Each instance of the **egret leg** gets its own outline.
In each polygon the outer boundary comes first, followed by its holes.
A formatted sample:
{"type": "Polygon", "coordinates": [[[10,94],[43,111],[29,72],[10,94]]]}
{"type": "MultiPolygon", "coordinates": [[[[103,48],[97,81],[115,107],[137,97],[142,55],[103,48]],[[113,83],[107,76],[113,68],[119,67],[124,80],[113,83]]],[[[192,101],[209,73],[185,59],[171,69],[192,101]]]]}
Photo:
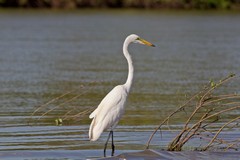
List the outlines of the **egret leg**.
{"type": "Polygon", "coordinates": [[[114,156],[115,147],[114,144],[113,135],[113,131],[111,131],[112,133],[112,156],[114,156]]]}
{"type": "Polygon", "coordinates": [[[107,140],[105,144],[104,151],[104,157],[106,157],[106,151],[107,145],[111,135],[112,135],[112,131],[111,130],[108,136],[107,140]]]}

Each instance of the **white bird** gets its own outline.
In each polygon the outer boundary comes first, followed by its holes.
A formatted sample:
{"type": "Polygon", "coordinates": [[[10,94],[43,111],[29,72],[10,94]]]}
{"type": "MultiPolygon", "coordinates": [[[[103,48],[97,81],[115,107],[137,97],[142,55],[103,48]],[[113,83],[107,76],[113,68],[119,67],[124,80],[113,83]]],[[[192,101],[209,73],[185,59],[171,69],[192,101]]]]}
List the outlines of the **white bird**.
{"type": "Polygon", "coordinates": [[[136,43],[143,44],[145,45],[154,47],[155,46],[151,43],[145,40],[134,34],[130,34],[125,40],[123,46],[123,53],[128,63],[128,75],[126,83],[122,85],[119,85],[113,88],[104,98],[95,110],[90,114],[89,118],[92,119],[93,117],[89,130],[89,137],[90,141],[95,141],[99,138],[103,131],[110,129],[110,132],[107,140],[105,144],[104,153],[104,157],[106,156],[106,152],[107,144],[111,135],[112,135],[112,156],[114,155],[114,151],[115,149],[113,139],[113,131],[116,126],[124,113],[125,108],[125,104],[132,84],[134,71],[133,63],[131,57],[131,56],[128,51],[128,47],[131,42],[136,43]]]}

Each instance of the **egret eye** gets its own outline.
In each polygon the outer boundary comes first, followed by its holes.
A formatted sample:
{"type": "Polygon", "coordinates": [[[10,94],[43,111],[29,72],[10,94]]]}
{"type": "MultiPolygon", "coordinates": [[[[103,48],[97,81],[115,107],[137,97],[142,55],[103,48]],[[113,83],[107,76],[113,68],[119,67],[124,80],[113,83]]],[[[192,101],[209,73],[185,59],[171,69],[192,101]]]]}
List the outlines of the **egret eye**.
{"type": "Polygon", "coordinates": [[[142,44],[141,39],[142,38],[138,37],[132,42],[137,43],[138,43],[142,44]]]}

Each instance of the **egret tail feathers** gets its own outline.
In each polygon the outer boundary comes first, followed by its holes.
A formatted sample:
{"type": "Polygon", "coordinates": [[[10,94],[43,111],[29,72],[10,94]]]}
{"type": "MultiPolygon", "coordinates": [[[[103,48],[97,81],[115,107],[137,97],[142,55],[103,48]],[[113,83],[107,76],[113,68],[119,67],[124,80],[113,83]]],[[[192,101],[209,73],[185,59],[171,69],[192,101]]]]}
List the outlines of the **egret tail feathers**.
{"type": "Polygon", "coordinates": [[[102,127],[100,126],[102,125],[97,125],[95,122],[95,118],[94,118],[91,123],[89,130],[89,140],[92,141],[96,141],[101,135],[103,131],[102,127]]]}

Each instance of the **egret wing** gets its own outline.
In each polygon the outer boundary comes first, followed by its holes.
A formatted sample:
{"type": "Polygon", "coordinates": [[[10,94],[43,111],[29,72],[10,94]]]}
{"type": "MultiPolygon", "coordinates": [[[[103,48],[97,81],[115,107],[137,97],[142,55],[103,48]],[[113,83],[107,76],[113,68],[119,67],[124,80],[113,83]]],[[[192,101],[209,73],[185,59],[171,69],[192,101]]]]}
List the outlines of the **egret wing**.
{"type": "Polygon", "coordinates": [[[89,135],[90,139],[93,141],[98,139],[103,131],[111,127],[115,127],[124,111],[124,105],[126,100],[127,94],[126,90],[125,90],[124,86],[119,85],[112,89],[104,98],[99,105],[97,109],[94,110],[90,116],[90,117],[94,118],[90,126],[89,135]]]}
{"type": "Polygon", "coordinates": [[[107,111],[107,110],[113,106],[117,106],[117,104],[121,101],[122,97],[122,94],[126,95],[126,91],[124,87],[120,85],[115,87],[103,98],[103,99],[95,110],[90,114],[89,118],[91,118],[91,119],[95,117],[101,109],[101,113],[103,109],[107,111]]]}

